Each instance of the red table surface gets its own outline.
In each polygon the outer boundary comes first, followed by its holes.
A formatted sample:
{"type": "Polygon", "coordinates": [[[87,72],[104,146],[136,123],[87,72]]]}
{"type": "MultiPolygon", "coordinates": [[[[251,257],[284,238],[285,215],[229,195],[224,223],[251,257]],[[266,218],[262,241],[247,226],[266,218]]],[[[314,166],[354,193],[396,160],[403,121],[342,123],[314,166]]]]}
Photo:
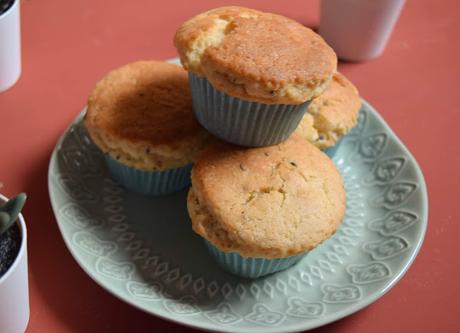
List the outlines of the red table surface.
{"type": "MultiPolygon", "coordinates": [[[[117,332],[140,331],[189,332],[196,331],[160,319],[129,306],[102,289],[83,272],[64,245],[51,209],[47,186],[47,170],[51,152],[59,136],[85,104],[88,93],[99,78],[112,68],[137,59],[165,59],[177,56],[172,41],[175,30],[184,20],[206,9],[232,3],[279,13],[293,18],[309,26],[317,26],[319,17],[319,1],[180,1],[24,0],[22,5],[23,72],[18,84],[0,96],[0,182],[4,184],[0,191],[9,196],[21,191],[28,192],[29,199],[24,212],[29,230],[30,318],[27,332],[117,332]]],[[[460,73],[460,1],[408,0],[385,52],[379,59],[359,64],[341,63],[338,68],[358,86],[362,96],[375,106],[417,159],[426,178],[429,195],[429,225],[424,244],[416,260],[404,278],[386,295],[371,305],[355,314],[316,330],[323,332],[460,332],[460,287],[458,281],[460,266],[458,247],[460,235],[459,171],[460,155],[458,135],[460,120],[460,111],[457,99],[460,73]]]]}

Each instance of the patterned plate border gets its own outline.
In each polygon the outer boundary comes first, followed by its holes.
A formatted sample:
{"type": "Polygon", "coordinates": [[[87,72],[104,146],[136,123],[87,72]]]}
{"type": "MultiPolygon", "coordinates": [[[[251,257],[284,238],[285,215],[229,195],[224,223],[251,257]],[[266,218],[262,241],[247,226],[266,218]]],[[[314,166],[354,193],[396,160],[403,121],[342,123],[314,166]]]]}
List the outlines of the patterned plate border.
{"type": "Polygon", "coordinates": [[[346,137],[334,160],[342,174],[347,192],[347,217],[337,234],[315,251],[311,259],[292,270],[253,283],[216,281],[209,281],[181,270],[151,252],[132,232],[121,207],[123,189],[106,177],[100,155],[86,136],[81,134],[78,125],[82,115],[78,116],[59,141],[51,158],[48,177],[51,202],[61,233],[68,248],[83,270],[96,282],[119,298],[140,309],[168,320],[199,328],[227,332],[296,332],[324,325],[353,313],[373,302],[394,286],[405,273],[415,258],[422,244],[427,225],[427,193],[424,178],[415,160],[380,116],[367,102],[363,101],[359,124],[351,134],[346,137]],[[94,217],[84,206],[103,202],[107,218],[94,217]],[[99,192],[88,189],[85,184],[85,177],[101,178],[103,186],[99,192]],[[365,165],[371,171],[358,178],[350,165],[365,165]],[[132,260],[120,261],[114,255],[123,251],[133,253],[132,260]],[[99,231],[108,228],[117,235],[116,241],[106,238],[99,231]],[[206,309],[199,304],[203,298],[219,301],[206,309]],[[142,262],[142,273],[149,275],[145,281],[138,276],[137,262],[142,262]],[[242,311],[234,306],[235,300],[250,305],[242,311]],[[64,138],[73,136],[72,146],[63,147],[64,138]],[[277,308],[269,300],[283,301],[283,308],[277,308]],[[366,196],[365,188],[373,188],[377,195],[366,196]],[[391,267],[396,259],[403,263],[396,269],[391,267]],[[75,176],[83,167],[85,171],[81,179],[75,176]],[[376,235],[373,239],[360,239],[364,235],[376,235]],[[416,197],[416,201],[409,210],[408,203],[416,197]],[[366,260],[349,261],[366,255],[366,260]],[[170,291],[177,289],[184,293],[177,295],[170,291]],[[378,211],[377,216],[366,213],[378,211]],[[340,272],[342,279],[334,279],[340,272]],[[61,171],[59,163],[66,165],[61,171]],[[124,285],[124,292],[120,291],[120,285],[124,285]],[[68,234],[68,227],[75,231],[68,234]],[[410,172],[410,181],[405,173],[410,172]],[[374,130],[368,130],[371,123],[374,130]]]}

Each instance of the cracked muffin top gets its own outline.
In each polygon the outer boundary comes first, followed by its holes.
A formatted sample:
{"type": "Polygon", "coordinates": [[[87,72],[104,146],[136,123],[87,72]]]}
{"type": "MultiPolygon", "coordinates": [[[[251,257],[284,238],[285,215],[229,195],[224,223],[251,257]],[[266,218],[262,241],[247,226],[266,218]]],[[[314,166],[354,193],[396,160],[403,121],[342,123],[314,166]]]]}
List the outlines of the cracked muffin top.
{"type": "Polygon", "coordinates": [[[279,145],[260,148],[245,148],[219,143],[200,154],[192,170],[192,185],[188,198],[188,209],[194,231],[224,252],[236,252],[243,256],[265,258],[283,258],[311,250],[334,233],[343,218],[345,210],[345,193],[341,177],[331,160],[317,148],[297,135],[293,135],[287,140],[279,145]]]}
{"type": "Polygon", "coordinates": [[[310,103],[304,116],[296,130],[297,133],[321,149],[327,148],[335,145],[340,138],[345,135],[356,126],[361,106],[361,99],[357,89],[344,75],[337,72],[333,77],[333,79],[327,90],[320,96],[316,98],[310,103]]]}
{"type": "Polygon", "coordinates": [[[179,66],[157,61],[138,61],[120,67],[112,71],[99,81],[89,96],[87,112],[85,116],[84,123],[92,139],[99,148],[113,158],[129,166],[148,171],[161,170],[182,166],[191,162],[197,149],[201,147],[208,134],[198,123],[194,116],[186,71],[179,66]]]}
{"type": "Polygon", "coordinates": [[[336,69],[337,59],[334,52],[319,35],[299,23],[285,17],[241,7],[221,7],[196,16],[183,24],[176,33],[175,41],[183,66],[192,73],[206,77],[215,88],[233,97],[270,104],[300,104],[319,95],[326,89],[336,69]]]}

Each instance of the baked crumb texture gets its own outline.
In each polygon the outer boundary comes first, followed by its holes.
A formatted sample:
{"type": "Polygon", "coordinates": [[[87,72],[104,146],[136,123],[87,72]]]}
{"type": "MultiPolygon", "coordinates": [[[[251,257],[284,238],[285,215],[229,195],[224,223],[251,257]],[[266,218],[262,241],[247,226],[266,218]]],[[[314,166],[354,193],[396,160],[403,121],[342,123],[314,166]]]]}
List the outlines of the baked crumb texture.
{"type": "Polygon", "coordinates": [[[361,101],[357,88],[343,75],[336,72],[328,89],[320,96],[312,100],[305,114],[295,132],[319,148],[324,149],[335,145],[340,138],[345,135],[356,126],[361,106],[361,101]]]}
{"type": "Polygon", "coordinates": [[[193,230],[224,252],[236,252],[245,257],[252,257],[272,259],[288,257],[309,251],[334,234],[344,215],[345,209],[345,192],[340,174],[327,156],[318,149],[297,135],[294,135],[280,145],[261,148],[244,149],[219,143],[202,154],[198,159],[192,170],[192,185],[188,197],[188,209],[192,222],[193,230]]]}
{"type": "Polygon", "coordinates": [[[318,34],[298,23],[285,17],[241,7],[222,7],[198,15],[183,24],[175,34],[175,45],[178,50],[183,66],[188,70],[209,80],[214,87],[231,96],[247,100],[270,104],[300,104],[321,94],[327,87],[336,69],[337,61],[335,53],[318,34]]]}
{"type": "Polygon", "coordinates": [[[144,171],[158,171],[180,167],[191,163],[196,152],[202,148],[209,135],[197,122],[192,111],[192,102],[188,84],[187,72],[179,66],[162,62],[152,61],[139,61],[122,66],[112,71],[97,83],[88,100],[88,108],[84,119],[84,123],[94,143],[103,151],[122,164],[144,171]]]}

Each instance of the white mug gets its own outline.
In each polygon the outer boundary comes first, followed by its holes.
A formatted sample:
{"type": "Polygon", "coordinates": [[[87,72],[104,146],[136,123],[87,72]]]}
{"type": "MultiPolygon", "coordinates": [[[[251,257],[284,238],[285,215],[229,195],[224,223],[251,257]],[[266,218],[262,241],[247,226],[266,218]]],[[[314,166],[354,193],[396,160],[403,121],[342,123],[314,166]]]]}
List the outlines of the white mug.
{"type": "MultiPolygon", "coordinates": [[[[26,329],[29,319],[29,303],[28,280],[27,247],[27,232],[25,222],[22,214],[19,214],[17,221],[21,235],[21,244],[16,258],[13,263],[0,279],[0,333],[23,333],[26,329]]],[[[0,194],[0,202],[6,202],[7,198],[0,194]]]]}
{"type": "Polygon", "coordinates": [[[13,86],[19,78],[21,73],[21,61],[20,28],[20,0],[14,0],[12,6],[0,15],[0,93],[13,86]]]}
{"type": "Polygon", "coordinates": [[[353,61],[363,61],[378,57],[384,50],[402,8],[404,4],[405,0],[321,0],[321,11],[319,29],[320,34],[335,51],[339,59],[353,61]]]}

